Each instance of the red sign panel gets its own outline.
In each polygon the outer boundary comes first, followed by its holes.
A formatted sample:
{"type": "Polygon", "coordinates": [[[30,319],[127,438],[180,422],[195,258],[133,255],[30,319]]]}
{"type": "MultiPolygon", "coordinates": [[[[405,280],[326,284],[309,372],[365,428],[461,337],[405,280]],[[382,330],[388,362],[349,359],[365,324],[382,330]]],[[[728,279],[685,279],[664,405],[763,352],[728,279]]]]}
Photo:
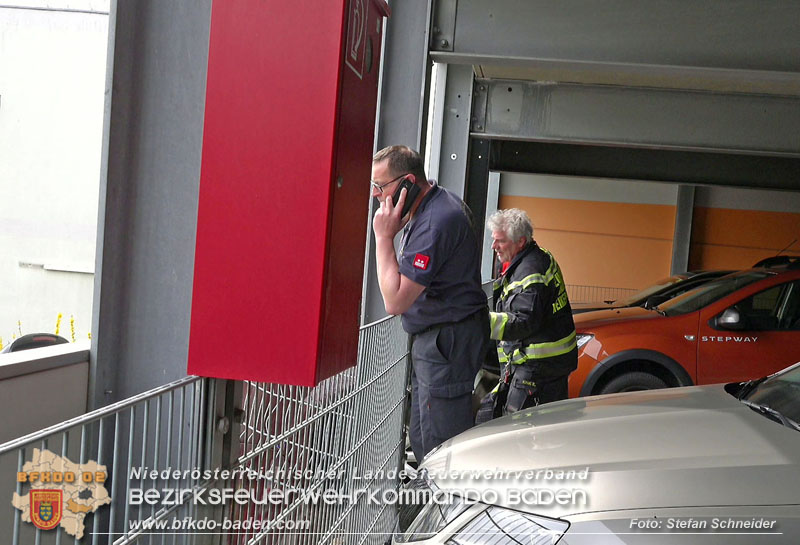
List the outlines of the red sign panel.
{"type": "Polygon", "coordinates": [[[288,3],[276,0],[238,0],[234,2],[213,2],[202,163],[200,184],[188,372],[198,375],[310,386],[356,363],[371,166],[383,9],[383,1],[345,0],[288,3]]]}

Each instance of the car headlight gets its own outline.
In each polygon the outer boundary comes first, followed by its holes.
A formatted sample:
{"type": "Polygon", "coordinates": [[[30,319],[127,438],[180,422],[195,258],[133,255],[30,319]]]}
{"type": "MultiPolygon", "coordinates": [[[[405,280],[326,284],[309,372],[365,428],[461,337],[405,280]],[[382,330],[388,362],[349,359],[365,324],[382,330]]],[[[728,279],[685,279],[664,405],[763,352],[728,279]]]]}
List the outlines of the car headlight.
{"type": "Polygon", "coordinates": [[[469,508],[469,504],[464,501],[461,497],[441,490],[431,481],[423,470],[420,474],[403,489],[399,509],[398,530],[394,536],[394,543],[406,543],[427,539],[435,535],[461,514],[469,508]]]}
{"type": "Polygon", "coordinates": [[[466,523],[448,538],[447,545],[516,545],[520,543],[535,545],[555,545],[570,526],[568,522],[520,512],[500,507],[483,504],[474,500],[468,501],[456,493],[439,489],[423,472],[403,490],[405,500],[400,503],[398,530],[394,535],[393,543],[407,543],[423,541],[435,536],[468,510],[466,523]]]}
{"type": "Polygon", "coordinates": [[[582,348],[587,342],[593,338],[594,338],[594,334],[578,334],[576,335],[577,347],[578,349],[582,348]]]}
{"type": "Polygon", "coordinates": [[[489,506],[459,530],[447,541],[448,545],[515,545],[521,543],[536,545],[554,545],[558,542],[569,527],[569,522],[556,519],[552,519],[511,510],[495,506],[489,506]]]}

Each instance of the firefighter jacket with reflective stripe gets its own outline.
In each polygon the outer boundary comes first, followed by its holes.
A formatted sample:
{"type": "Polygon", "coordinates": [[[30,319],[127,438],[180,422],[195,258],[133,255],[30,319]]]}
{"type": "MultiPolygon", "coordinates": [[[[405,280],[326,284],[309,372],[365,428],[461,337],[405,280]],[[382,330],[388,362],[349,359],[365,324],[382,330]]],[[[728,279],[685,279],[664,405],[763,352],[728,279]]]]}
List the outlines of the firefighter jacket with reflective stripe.
{"type": "Polygon", "coordinates": [[[577,368],[577,356],[576,333],[571,310],[561,270],[552,254],[532,241],[514,258],[505,273],[494,282],[494,310],[491,314],[491,338],[498,341],[498,356],[501,364],[526,365],[532,366],[536,375],[543,377],[562,376],[577,368]]]}

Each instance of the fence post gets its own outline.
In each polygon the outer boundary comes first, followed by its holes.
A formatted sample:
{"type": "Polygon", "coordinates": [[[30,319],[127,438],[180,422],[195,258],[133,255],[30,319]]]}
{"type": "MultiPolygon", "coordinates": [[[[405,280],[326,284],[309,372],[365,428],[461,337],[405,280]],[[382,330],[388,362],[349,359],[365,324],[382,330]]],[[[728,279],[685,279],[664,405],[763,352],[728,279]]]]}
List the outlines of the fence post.
{"type": "MultiPolygon", "coordinates": [[[[201,466],[205,469],[216,470],[226,470],[234,467],[239,455],[239,433],[241,425],[242,383],[238,381],[221,379],[209,379],[209,388],[204,409],[205,440],[202,450],[201,466]]],[[[226,517],[226,512],[230,507],[229,503],[215,505],[198,506],[198,516],[222,524],[226,517]]],[[[222,545],[228,542],[224,530],[220,532],[200,534],[195,543],[202,545],[222,545]]],[[[223,479],[219,478],[210,484],[210,488],[224,488],[232,485],[232,479],[223,479]]]]}

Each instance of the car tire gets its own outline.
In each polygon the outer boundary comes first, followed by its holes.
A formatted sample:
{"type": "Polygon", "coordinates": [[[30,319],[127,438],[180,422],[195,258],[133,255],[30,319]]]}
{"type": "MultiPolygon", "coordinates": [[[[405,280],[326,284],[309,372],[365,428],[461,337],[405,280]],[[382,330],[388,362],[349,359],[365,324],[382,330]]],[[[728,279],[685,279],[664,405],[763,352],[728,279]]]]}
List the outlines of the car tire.
{"type": "Polygon", "coordinates": [[[664,388],[668,387],[667,383],[659,377],[646,372],[627,372],[611,380],[600,389],[600,394],[605,394],[656,389],[664,388]]]}

